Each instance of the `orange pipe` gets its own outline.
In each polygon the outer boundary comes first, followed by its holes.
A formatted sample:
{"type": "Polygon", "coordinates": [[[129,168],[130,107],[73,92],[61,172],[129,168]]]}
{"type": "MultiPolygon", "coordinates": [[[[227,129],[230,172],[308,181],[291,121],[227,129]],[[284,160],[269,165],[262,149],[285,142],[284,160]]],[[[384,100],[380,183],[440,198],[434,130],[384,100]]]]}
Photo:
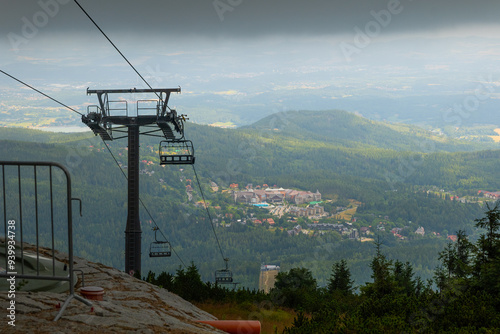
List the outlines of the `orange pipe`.
{"type": "Polygon", "coordinates": [[[212,321],[198,321],[198,322],[210,325],[216,328],[226,332],[230,334],[261,334],[261,325],[260,321],[252,320],[214,320],[212,321]]]}

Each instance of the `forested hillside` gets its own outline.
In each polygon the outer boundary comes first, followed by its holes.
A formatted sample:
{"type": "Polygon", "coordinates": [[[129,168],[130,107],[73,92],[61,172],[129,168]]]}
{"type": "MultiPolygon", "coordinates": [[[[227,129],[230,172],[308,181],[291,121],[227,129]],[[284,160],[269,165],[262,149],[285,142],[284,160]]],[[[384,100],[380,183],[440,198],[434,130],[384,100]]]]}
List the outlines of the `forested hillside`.
{"type": "MultiPolygon", "coordinates": [[[[413,237],[413,231],[419,226],[437,233],[454,233],[457,228],[464,228],[474,237],[473,222],[483,211],[479,204],[453,202],[423,192],[429,187],[443,188],[460,196],[477,194],[477,190],[500,191],[499,150],[477,151],[478,147],[466,142],[454,142],[435,137],[422,130],[407,126],[375,123],[345,112],[332,111],[319,113],[307,112],[274,115],[257,123],[251,127],[231,130],[193,124],[187,124],[186,137],[194,142],[197,171],[214,216],[234,212],[241,217],[249,214],[247,209],[235,207],[228,194],[211,192],[210,181],[215,181],[223,190],[233,183],[267,184],[302,190],[320,191],[324,198],[339,202],[351,199],[360,201],[358,227],[378,223],[380,217],[388,216],[388,226],[402,227],[412,221],[410,237],[406,242],[397,242],[389,231],[379,233],[386,255],[414,264],[417,274],[428,279],[438,262],[437,253],[445,243],[445,239],[413,237]],[[427,146],[419,146],[424,141],[427,146]]],[[[83,200],[83,218],[75,218],[75,254],[123,269],[124,234],[126,218],[126,180],[100,139],[90,134],[54,134],[31,130],[1,128],[0,133],[0,154],[2,160],[57,161],[67,166],[73,178],[73,194],[83,200]]],[[[365,283],[370,275],[367,265],[373,253],[372,243],[344,240],[337,234],[289,237],[286,232],[288,223],[284,220],[277,223],[286,231],[275,230],[233,222],[227,226],[219,225],[216,229],[237,281],[249,287],[257,287],[260,263],[277,263],[285,270],[299,266],[309,267],[322,285],[326,283],[332,263],[343,258],[347,260],[357,284],[365,283]]],[[[158,224],[184,263],[195,261],[204,280],[212,280],[214,271],[224,266],[217,249],[211,226],[204,210],[194,204],[201,199],[192,168],[179,166],[160,167],[158,163],[158,138],[141,137],[141,196],[158,224]],[[189,202],[186,190],[188,179],[193,189],[193,200],[189,202]]],[[[141,216],[143,228],[143,271],[175,271],[181,263],[177,257],[153,260],[146,257],[149,245],[154,239],[151,218],[142,209],[141,216]]],[[[127,164],[126,139],[109,142],[111,150],[123,167],[127,164]]]]}
{"type": "Polygon", "coordinates": [[[269,133],[280,134],[300,140],[310,140],[333,143],[346,147],[352,147],[356,146],[368,148],[371,146],[375,147],[400,151],[424,152],[435,151],[467,151],[480,149],[486,147],[495,147],[493,143],[485,143],[481,144],[455,140],[434,134],[416,126],[373,121],[342,110],[332,110],[328,111],[293,111],[277,113],[267,117],[251,125],[241,128],[257,131],[261,134],[269,133]]]}

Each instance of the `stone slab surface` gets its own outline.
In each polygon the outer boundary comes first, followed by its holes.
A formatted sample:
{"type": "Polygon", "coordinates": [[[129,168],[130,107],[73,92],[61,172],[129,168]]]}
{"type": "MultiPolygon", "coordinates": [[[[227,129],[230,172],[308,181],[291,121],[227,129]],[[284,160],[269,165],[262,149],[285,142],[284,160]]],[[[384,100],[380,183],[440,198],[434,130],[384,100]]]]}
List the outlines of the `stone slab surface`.
{"type": "MultiPolygon", "coordinates": [[[[173,333],[177,334],[184,333],[189,334],[224,333],[210,326],[197,323],[196,320],[216,320],[215,317],[203,311],[176,295],[156,286],[134,278],[116,269],[97,263],[93,263],[81,258],[74,258],[74,269],[80,269],[85,273],[84,280],[85,286],[96,286],[104,288],[105,293],[102,301],[91,301],[93,305],[89,307],[76,299],[71,300],[62,316],[57,322],[53,321],[59,310],[56,306],[63,305],[70,293],[33,292],[17,291],[15,296],[16,308],[16,316],[15,327],[8,326],[7,309],[9,300],[6,292],[0,292],[0,333],[173,333]]],[[[78,282],[75,289],[77,295],[82,282],[78,273],[78,282]]],[[[62,261],[67,261],[67,257],[58,252],[57,257],[62,261]]]]}

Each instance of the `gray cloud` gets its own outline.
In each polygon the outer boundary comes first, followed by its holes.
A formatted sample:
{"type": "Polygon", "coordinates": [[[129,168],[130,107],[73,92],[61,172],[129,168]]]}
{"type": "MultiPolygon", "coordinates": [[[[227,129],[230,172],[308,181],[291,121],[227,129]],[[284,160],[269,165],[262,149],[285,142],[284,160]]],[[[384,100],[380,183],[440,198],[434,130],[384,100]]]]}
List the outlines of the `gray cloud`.
{"type": "MultiPolygon", "coordinates": [[[[450,28],[471,24],[497,24],[500,11],[500,2],[496,0],[434,0],[430,1],[408,0],[390,0],[310,0],[306,1],[292,0],[183,0],[172,1],[158,0],[138,1],[134,0],[78,0],[105,31],[115,34],[147,34],[152,36],[171,35],[193,35],[219,37],[240,37],[263,36],[272,34],[311,35],[352,33],[355,26],[363,29],[367,23],[374,19],[372,11],[377,13],[397,4],[398,14],[392,16],[386,32],[424,31],[450,28]]],[[[44,33],[55,32],[69,33],[80,32],[95,33],[95,29],[72,0],[42,0],[38,1],[0,0],[2,10],[0,14],[0,27],[1,37],[5,38],[10,33],[20,34],[26,21],[44,23],[42,13],[49,4],[58,4],[58,12],[53,15],[47,15],[48,20],[43,26],[44,33]]]]}

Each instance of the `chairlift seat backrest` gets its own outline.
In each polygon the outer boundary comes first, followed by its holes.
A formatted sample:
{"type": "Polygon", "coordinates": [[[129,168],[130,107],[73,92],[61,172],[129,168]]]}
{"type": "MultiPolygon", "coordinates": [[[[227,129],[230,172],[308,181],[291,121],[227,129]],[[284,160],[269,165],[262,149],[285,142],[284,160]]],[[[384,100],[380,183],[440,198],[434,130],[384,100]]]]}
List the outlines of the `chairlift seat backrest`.
{"type": "Polygon", "coordinates": [[[194,154],[194,150],[192,142],[188,140],[179,140],[175,141],[161,141],[159,151],[161,165],[170,164],[194,164],[195,160],[194,154]]]}
{"type": "Polygon", "coordinates": [[[224,270],[216,270],[215,275],[215,279],[217,283],[231,283],[233,282],[232,273],[230,270],[222,269],[224,270]]]}
{"type": "Polygon", "coordinates": [[[159,241],[155,241],[150,244],[149,256],[152,257],[170,257],[171,255],[171,247],[169,242],[159,241]]]}

